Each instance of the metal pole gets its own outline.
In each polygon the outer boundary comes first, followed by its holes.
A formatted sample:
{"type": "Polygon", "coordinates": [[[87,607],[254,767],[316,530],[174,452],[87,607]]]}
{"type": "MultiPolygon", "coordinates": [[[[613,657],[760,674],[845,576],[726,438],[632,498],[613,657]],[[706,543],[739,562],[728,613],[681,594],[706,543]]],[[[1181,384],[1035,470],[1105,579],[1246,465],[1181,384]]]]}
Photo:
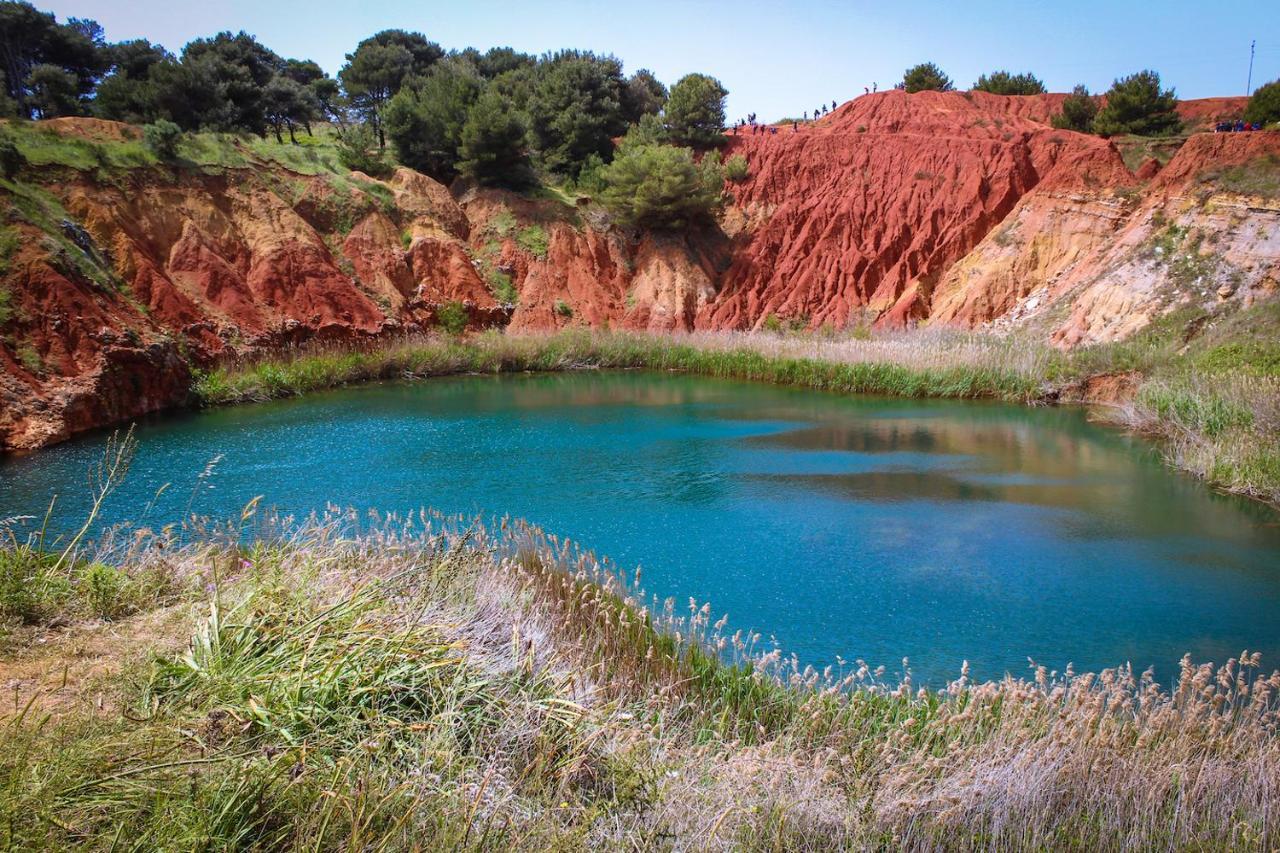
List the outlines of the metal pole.
{"type": "Polygon", "coordinates": [[[1256,39],[1251,42],[1251,46],[1249,67],[1247,87],[1246,92],[1246,96],[1251,96],[1251,85],[1252,71],[1256,46],[1256,39]]]}

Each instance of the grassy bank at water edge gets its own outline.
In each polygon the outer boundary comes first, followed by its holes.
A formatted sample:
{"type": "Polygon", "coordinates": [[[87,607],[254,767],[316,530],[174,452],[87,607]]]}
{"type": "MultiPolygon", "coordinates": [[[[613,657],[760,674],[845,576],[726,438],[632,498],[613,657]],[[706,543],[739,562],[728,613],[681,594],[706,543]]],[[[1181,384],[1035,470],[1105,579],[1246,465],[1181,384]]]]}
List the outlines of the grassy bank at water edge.
{"type": "Polygon", "coordinates": [[[911,397],[987,398],[1029,404],[1079,400],[1091,376],[1123,377],[1132,394],[1097,409],[1100,418],[1154,438],[1170,464],[1198,475],[1217,488],[1280,504],[1280,345],[1280,304],[1271,304],[1210,326],[1192,312],[1173,313],[1127,341],[1064,353],[1020,338],[948,331],[925,331],[868,338],[796,334],[701,333],[669,336],[580,331],[538,336],[510,336],[492,332],[464,338],[426,337],[377,342],[365,348],[308,348],[219,367],[199,376],[194,391],[204,406],[258,401],[368,381],[406,379],[465,373],[641,368],[769,382],[845,394],[878,394],[911,397]],[[1195,327],[1196,339],[1188,344],[1185,329],[1195,327]]]}

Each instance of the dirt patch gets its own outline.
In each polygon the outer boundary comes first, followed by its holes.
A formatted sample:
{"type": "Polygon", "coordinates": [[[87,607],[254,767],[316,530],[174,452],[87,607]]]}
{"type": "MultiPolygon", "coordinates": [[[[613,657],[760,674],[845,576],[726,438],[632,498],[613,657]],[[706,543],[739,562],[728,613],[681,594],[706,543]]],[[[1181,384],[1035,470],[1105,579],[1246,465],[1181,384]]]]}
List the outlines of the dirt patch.
{"type": "Polygon", "coordinates": [[[19,649],[0,658],[0,721],[29,709],[27,714],[47,714],[57,719],[75,710],[115,714],[119,709],[118,687],[113,686],[112,681],[129,667],[139,665],[151,651],[175,651],[181,648],[189,637],[191,611],[189,605],[175,605],[119,621],[80,623],[63,629],[47,630],[34,634],[19,649]]]}

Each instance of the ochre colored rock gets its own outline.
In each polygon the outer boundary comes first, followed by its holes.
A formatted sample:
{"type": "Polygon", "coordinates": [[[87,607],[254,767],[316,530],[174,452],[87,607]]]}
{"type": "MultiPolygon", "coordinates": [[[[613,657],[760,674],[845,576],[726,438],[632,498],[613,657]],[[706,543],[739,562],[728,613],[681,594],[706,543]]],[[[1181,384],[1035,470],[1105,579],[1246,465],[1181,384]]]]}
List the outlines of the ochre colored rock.
{"type": "MultiPolygon", "coordinates": [[[[1161,169],[1153,159],[1131,174],[1111,141],[1050,127],[1064,97],[892,91],[856,98],[816,122],[727,136],[724,155],[748,158],[748,178],[724,187],[729,200],[716,223],[674,235],[618,228],[590,199],[562,200],[439,182],[402,167],[383,180],[355,173],[341,179],[301,175],[270,163],[209,173],[160,167],[134,170],[107,182],[63,168],[25,167],[23,177],[57,198],[68,219],[37,227],[19,214],[9,218],[21,239],[3,277],[10,309],[0,334],[0,448],[31,448],[183,402],[193,368],[310,339],[347,339],[430,328],[447,302],[465,305],[471,326],[533,331],[574,325],[668,331],[758,328],[770,320],[840,328],[871,321],[890,329],[924,324],[1020,329],[1064,347],[1118,339],[1179,305],[1275,299],[1280,283],[1280,204],[1249,192],[1248,169],[1271,169],[1280,152],[1280,133],[1193,133],[1161,169]]],[[[57,119],[44,124],[59,133],[95,140],[137,139],[136,127],[90,119],[57,119]]],[[[1208,99],[1178,105],[1184,119],[1198,126],[1240,113],[1243,99],[1208,99]]]]}

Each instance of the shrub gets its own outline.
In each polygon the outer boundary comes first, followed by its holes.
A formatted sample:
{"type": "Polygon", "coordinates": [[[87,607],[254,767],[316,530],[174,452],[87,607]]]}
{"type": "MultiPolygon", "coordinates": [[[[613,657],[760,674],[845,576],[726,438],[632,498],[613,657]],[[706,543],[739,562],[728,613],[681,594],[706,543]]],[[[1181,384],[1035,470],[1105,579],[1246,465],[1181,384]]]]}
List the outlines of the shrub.
{"type": "Polygon", "coordinates": [[[26,545],[18,545],[8,549],[0,549],[0,620],[10,620],[28,624],[37,624],[60,612],[72,592],[67,578],[53,572],[58,560],[58,555],[44,552],[26,545]]]}
{"type": "Polygon", "coordinates": [[[903,81],[906,92],[913,93],[929,90],[938,91],[952,91],[954,87],[951,78],[947,75],[933,62],[919,64],[909,69],[904,73],[903,81]]]}
{"type": "Polygon", "coordinates": [[[736,154],[727,159],[724,164],[724,175],[727,180],[737,183],[745,181],[749,176],[749,166],[747,160],[744,155],[736,154]]]}
{"type": "Polygon", "coordinates": [[[717,79],[703,74],[689,74],[682,78],[672,87],[665,109],[666,121],[671,140],[677,143],[699,147],[715,145],[723,139],[724,107],[727,91],[717,79]]]}
{"type": "Polygon", "coordinates": [[[449,335],[459,335],[465,330],[469,319],[467,308],[461,302],[452,301],[440,306],[436,313],[436,321],[449,335]]]}
{"type": "Polygon", "coordinates": [[[1244,114],[1244,120],[1253,123],[1258,123],[1265,126],[1273,123],[1280,122],[1280,79],[1261,86],[1253,92],[1244,114]]]}
{"type": "Polygon", "coordinates": [[[365,125],[356,125],[338,133],[337,138],[337,157],[342,166],[352,171],[358,171],[376,177],[388,174],[391,170],[379,151],[375,150],[377,141],[373,130],[365,125]]]}
{"type": "Polygon", "coordinates": [[[1071,94],[1063,101],[1062,112],[1052,117],[1051,122],[1052,126],[1059,129],[1071,130],[1083,133],[1088,133],[1092,131],[1094,120],[1098,112],[1097,100],[1092,96],[1084,85],[1076,85],[1071,94]]]}
{"type": "Polygon", "coordinates": [[[540,259],[546,258],[549,246],[549,239],[544,227],[535,224],[522,229],[517,233],[516,242],[520,249],[540,259]]]}
{"type": "Polygon", "coordinates": [[[563,317],[570,320],[574,315],[574,311],[570,305],[562,299],[558,299],[554,302],[553,311],[556,315],[563,317]]]}
{"type": "Polygon", "coordinates": [[[1002,95],[1033,95],[1045,93],[1046,89],[1042,81],[1029,72],[1018,74],[1012,74],[1008,71],[1000,70],[979,77],[978,81],[973,85],[972,89],[1002,95]]]}
{"type": "Polygon", "coordinates": [[[1104,136],[1127,134],[1152,136],[1176,133],[1182,125],[1176,110],[1177,102],[1173,89],[1161,89],[1160,75],[1148,69],[1115,81],[1106,95],[1106,104],[1098,113],[1093,123],[1094,132],[1104,136]]]}
{"type": "Polygon", "coordinates": [[[642,145],[624,150],[603,173],[606,186],[603,199],[606,206],[625,223],[635,226],[676,229],[710,218],[719,205],[724,174],[715,155],[707,155],[699,164],[690,149],[664,145],[642,145]]]}
{"type": "Polygon", "coordinates": [[[143,135],[145,146],[150,150],[162,161],[171,161],[176,157],[178,144],[182,136],[182,129],[174,122],[164,119],[160,119],[155,122],[144,126],[143,135]]]}
{"type": "Polygon", "coordinates": [[[500,304],[513,305],[518,302],[518,292],[510,276],[498,269],[488,266],[484,274],[484,278],[492,295],[500,304]]]}
{"type": "Polygon", "coordinates": [[[13,140],[6,136],[0,136],[0,173],[6,180],[14,177],[26,163],[26,160],[13,140]]]}
{"type": "Polygon", "coordinates": [[[110,620],[120,615],[125,609],[125,593],[127,577],[121,570],[101,563],[93,563],[84,570],[81,580],[83,599],[91,615],[110,620]]]}

